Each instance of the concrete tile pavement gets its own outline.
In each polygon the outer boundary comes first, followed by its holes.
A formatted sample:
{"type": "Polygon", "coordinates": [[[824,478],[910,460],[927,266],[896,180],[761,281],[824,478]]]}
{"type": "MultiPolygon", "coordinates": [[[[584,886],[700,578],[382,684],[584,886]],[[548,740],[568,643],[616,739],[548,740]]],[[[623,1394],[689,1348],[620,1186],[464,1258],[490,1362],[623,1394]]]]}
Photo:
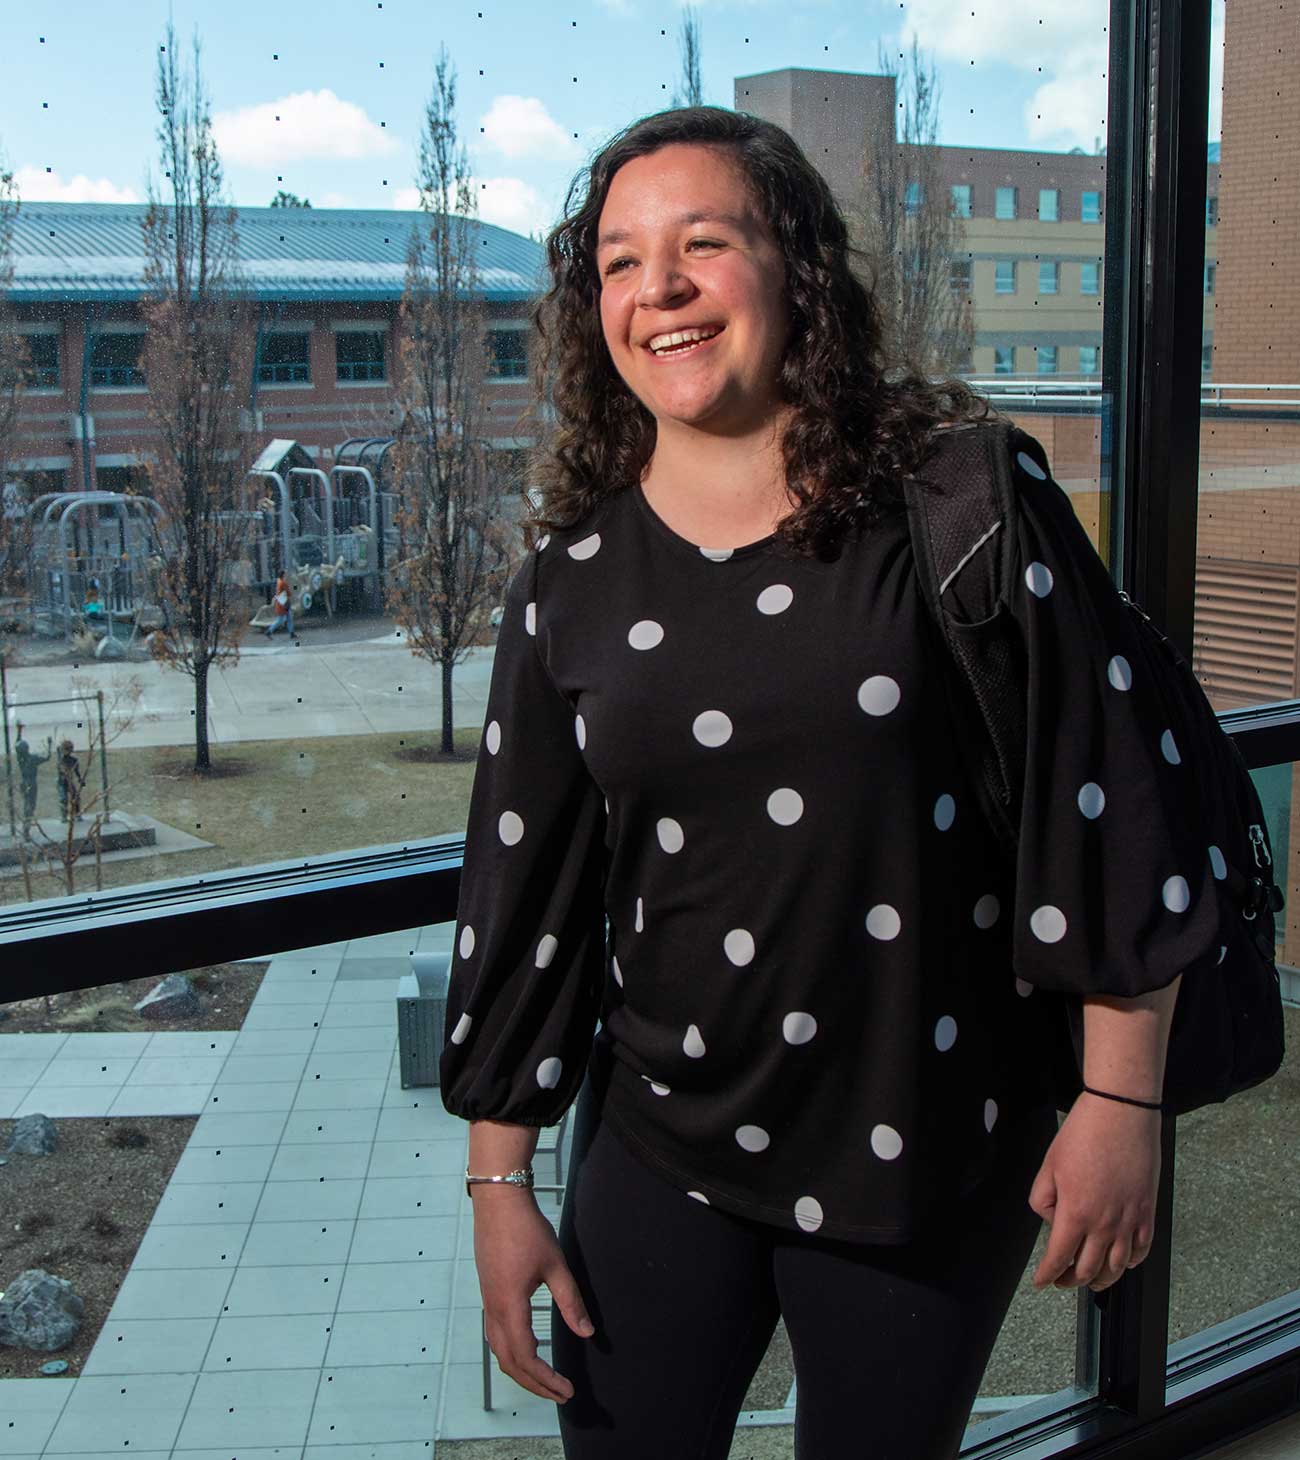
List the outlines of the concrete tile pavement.
{"type": "Polygon", "coordinates": [[[78,1453],[201,1457],[239,1454],[344,1460],[353,1445],[389,1460],[428,1459],[435,1439],[558,1433],[554,1408],[495,1373],[493,1413],[483,1412],[479,1296],[472,1256],[472,1217],[462,1186],[468,1127],[444,1111],[436,1089],[400,1089],[394,1000],[408,950],[446,948],[455,926],[446,924],[274,957],[242,1030],[207,1033],[0,1035],[0,1115],[197,1114],[199,1119],[80,1377],[0,1381],[1,1460],[78,1453]]]}

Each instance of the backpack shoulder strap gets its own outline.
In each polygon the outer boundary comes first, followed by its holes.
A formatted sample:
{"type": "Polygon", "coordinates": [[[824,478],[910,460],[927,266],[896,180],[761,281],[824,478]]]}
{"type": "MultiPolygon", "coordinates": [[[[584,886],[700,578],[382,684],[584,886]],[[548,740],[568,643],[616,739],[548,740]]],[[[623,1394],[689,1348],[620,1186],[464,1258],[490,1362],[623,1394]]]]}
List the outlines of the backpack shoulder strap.
{"type": "Polygon", "coordinates": [[[932,619],[958,671],[953,686],[962,752],[966,755],[991,829],[1010,854],[1016,849],[1026,756],[1027,676],[1023,650],[1006,607],[1016,541],[1016,500],[1009,453],[1020,432],[1008,422],[965,423],[937,430],[932,448],[915,475],[904,483],[909,525],[920,586],[932,619]]]}

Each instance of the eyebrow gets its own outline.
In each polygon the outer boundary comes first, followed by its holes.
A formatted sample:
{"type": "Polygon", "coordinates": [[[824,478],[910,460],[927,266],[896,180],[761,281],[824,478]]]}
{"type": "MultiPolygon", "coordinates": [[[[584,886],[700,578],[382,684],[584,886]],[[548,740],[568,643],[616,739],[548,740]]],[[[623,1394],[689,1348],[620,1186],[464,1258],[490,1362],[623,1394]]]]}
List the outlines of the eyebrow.
{"type": "MultiPolygon", "coordinates": [[[[715,222],[728,225],[743,233],[747,226],[745,220],[728,213],[722,213],[707,208],[688,212],[679,216],[677,223],[683,226],[698,222],[715,222]]],[[[610,230],[601,235],[597,244],[597,251],[607,246],[627,241],[632,235],[628,230],[610,230]]]]}

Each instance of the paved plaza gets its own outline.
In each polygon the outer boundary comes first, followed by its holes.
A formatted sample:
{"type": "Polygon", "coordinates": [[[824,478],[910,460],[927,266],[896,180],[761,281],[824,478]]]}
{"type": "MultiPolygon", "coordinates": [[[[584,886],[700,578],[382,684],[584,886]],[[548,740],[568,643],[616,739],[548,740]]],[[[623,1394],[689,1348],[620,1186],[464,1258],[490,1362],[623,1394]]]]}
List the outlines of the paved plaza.
{"type": "MultiPolygon", "coordinates": [[[[554,1406],[495,1373],[493,1412],[482,1410],[480,1300],[472,1252],[472,1214],[463,1187],[468,1125],[444,1112],[437,1088],[400,1088],[395,999],[411,951],[447,948],[454,929],[448,924],[273,957],[242,1031],[0,1035],[0,1116],[198,1115],[194,1131],[80,1377],[0,1380],[0,1457],[9,1460],[76,1454],[87,1460],[108,1456],[321,1460],[428,1460],[435,1438],[558,1434],[554,1406]]],[[[552,1157],[538,1155],[538,1181],[555,1180],[552,1157]]]]}

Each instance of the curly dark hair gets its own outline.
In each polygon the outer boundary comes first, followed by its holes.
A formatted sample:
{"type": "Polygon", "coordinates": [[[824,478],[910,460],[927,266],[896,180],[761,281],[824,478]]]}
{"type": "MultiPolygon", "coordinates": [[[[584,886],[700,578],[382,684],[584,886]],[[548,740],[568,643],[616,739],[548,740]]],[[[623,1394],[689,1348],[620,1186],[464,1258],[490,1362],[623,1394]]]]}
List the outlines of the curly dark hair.
{"type": "Polygon", "coordinates": [[[551,400],[556,417],[531,454],[529,478],[541,506],[524,486],[524,540],[578,524],[600,501],[640,480],[656,443],[656,421],[615,370],[603,335],[595,254],[598,223],[613,177],[624,163],[679,142],[719,147],[735,162],[758,212],[773,232],[784,255],[792,329],[779,370],[779,398],[794,408],[782,440],[788,490],[798,504],[776,527],[776,538],[794,552],[832,557],[848,528],[867,528],[903,505],[902,479],[916,471],[939,424],[997,416],[987,402],[956,377],[933,381],[907,365],[886,360],[882,316],[873,294],[850,269],[851,246],[845,220],[825,180],[785,129],[760,117],[711,106],[671,109],[642,118],[614,137],[570,186],[564,217],[545,241],[552,286],[530,312],[541,343],[534,372],[536,400],[551,400]],[[581,205],[574,209],[574,193],[585,183],[581,205]]]}

